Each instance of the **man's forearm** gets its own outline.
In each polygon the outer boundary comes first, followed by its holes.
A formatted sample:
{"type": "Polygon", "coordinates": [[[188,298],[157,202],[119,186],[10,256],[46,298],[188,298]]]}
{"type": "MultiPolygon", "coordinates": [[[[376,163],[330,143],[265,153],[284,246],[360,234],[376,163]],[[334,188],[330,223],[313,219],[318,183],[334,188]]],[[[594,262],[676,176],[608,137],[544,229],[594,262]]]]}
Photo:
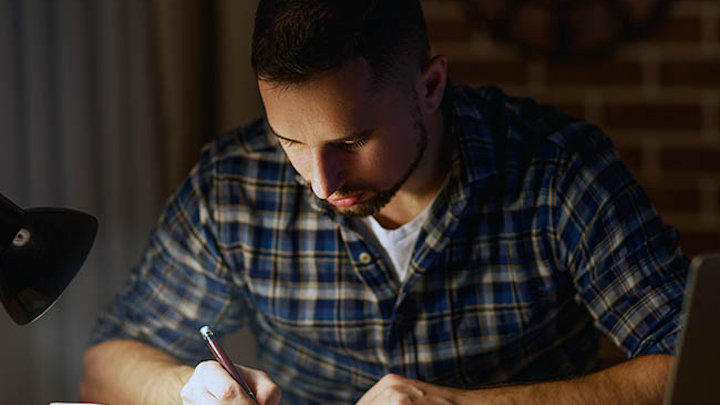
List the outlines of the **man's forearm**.
{"type": "Polygon", "coordinates": [[[102,343],[88,349],[84,356],[85,373],[81,388],[83,400],[112,404],[136,405],[181,404],[179,392],[193,373],[193,368],[181,365],[171,356],[160,350],[139,342],[127,340],[116,340],[102,343]]]}
{"type": "Polygon", "coordinates": [[[665,388],[672,362],[672,355],[648,355],[631,360],[601,371],[575,379],[526,385],[502,387],[466,393],[458,403],[477,403],[538,405],[542,404],[565,405],[585,405],[606,404],[625,405],[662,404],[665,388]]]}

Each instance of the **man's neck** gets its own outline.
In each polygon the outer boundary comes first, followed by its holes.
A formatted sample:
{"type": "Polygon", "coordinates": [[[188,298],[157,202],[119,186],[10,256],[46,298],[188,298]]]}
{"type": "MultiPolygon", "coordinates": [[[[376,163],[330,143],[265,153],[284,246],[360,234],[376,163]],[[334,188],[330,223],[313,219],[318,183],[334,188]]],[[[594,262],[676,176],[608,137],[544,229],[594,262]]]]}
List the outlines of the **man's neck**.
{"type": "Polygon", "coordinates": [[[433,200],[442,187],[450,169],[453,144],[450,134],[446,134],[443,117],[439,110],[438,113],[428,118],[425,122],[428,134],[428,145],[421,163],[413,174],[387,205],[382,208],[374,217],[380,225],[387,229],[395,229],[409,222],[423,211],[433,200]]]}

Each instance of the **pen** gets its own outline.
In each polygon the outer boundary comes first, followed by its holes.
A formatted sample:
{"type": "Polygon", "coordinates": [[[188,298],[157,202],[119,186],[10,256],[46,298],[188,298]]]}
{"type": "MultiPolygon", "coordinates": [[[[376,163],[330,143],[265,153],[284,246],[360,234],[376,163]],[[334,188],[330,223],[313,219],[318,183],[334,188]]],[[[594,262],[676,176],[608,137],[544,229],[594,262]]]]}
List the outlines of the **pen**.
{"type": "Polygon", "coordinates": [[[215,338],[212,331],[209,326],[203,326],[200,330],[201,335],[206,342],[216,360],[240,385],[250,398],[257,403],[257,400],[252,391],[245,380],[238,371],[223,349],[215,338]]]}

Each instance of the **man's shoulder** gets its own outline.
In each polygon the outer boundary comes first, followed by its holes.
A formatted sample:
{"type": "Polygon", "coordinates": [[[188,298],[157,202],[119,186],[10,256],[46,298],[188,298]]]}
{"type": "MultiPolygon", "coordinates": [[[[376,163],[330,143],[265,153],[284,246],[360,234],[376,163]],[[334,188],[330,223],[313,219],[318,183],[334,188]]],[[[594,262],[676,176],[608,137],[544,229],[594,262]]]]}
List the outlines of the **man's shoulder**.
{"type": "Polygon", "coordinates": [[[196,169],[199,173],[212,172],[217,175],[251,176],[261,178],[265,176],[275,177],[281,172],[287,170],[289,163],[276,138],[271,135],[267,121],[261,118],[227,132],[215,140],[204,146],[199,159],[196,169]]]}
{"type": "Polygon", "coordinates": [[[488,136],[492,136],[492,142],[497,146],[503,145],[534,149],[542,147],[555,149],[559,152],[574,153],[584,142],[605,141],[605,137],[598,127],[591,123],[565,113],[553,106],[539,102],[532,98],[512,96],[493,86],[471,88],[466,86],[453,85],[451,92],[451,108],[456,119],[464,130],[465,136],[484,133],[488,136]],[[482,128],[486,131],[473,131],[473,127],[482,128]]]}
{"type": "Polygon", "coordinates": [[[599,128],[583,120],[564,114],[552,106],[539,103],[530,98],[509,96],[496,87],[472,88],[456,86],[451,93],[454,122],[453,126],[458,147],[464,183],[498,174],[496,179],[504,184],[496,190],[505,193],[508,201],[517,199],[522,194],[535,192],[533,184],[564,176],[568,168],[574,165],[582,165],[587,170],[600,170],[616,160],[612,143],[599,128]]]}

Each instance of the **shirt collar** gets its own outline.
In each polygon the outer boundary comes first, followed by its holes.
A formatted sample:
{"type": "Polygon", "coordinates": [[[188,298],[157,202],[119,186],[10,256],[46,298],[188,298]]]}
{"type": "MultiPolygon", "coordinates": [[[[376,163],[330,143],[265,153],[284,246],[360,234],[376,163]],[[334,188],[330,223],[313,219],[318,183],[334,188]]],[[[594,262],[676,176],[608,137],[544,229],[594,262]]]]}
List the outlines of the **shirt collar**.
{"type": "Polygon", "coordinates": [[[491,124],[490,117],[494,120],[495,116],[489,117],[489,106],[493,105],[490,99],[492,95],[485,92],[471,91],[464,87],[448,82],[444,103],[445,114],[448,121],[446,133],[450,135],[455,143],[451,172],[451,183],[448,188],[449,210],[456,218],[463,211],[473,189],[484,188],[483,184],[497,174],[497,154],[495,138],[496,134],[491,124]]]}
{"type": "Polygon", "coordinates": [[[448,105],[446,109],[449,120],[449,131],[457,145],[454,150],[453,169],[463,186],[468,186],[476,182],[489,178],[497,173],[497,164],[495,136],[500,134],[495,134],[488,116],[489,108],[492,104],[489,99],[493,96],[492,92],[473,92],[449,81],[446,101],[448,105]]]}

